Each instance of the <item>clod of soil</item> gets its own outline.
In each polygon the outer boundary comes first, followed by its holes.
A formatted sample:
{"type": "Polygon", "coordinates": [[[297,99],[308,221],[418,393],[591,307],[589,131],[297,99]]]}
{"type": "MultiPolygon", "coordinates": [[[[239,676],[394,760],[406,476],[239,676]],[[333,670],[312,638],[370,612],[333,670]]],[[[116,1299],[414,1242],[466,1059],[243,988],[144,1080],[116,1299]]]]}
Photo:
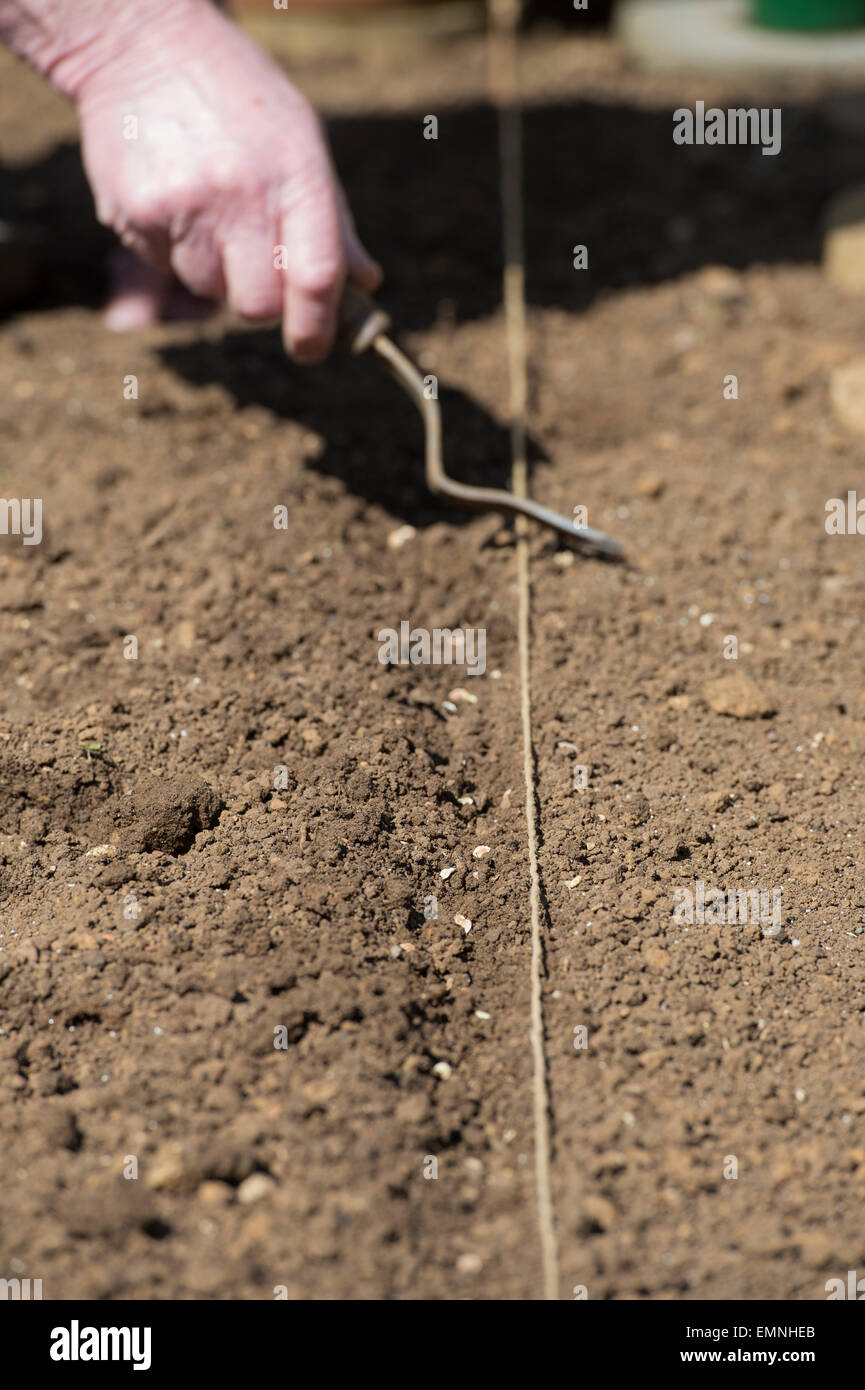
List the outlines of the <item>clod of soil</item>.
{"type": "Polygon", "coordinates": [[[203,779],[191,776],[179,778],[166,782],[151,774],[141,774],[129,795],[114,795],[95,822],[97,833],[126,853],[161,851],[174,856],[184,854],[191,848],[197,834],[216,825],[223,804],[215,792],[203,779]]]}
{"type": "Polygon", "coordinates": [[[767,718],[776,712],[777,706],[756,681],[750,679],[740,671],[708,682],[703,689],[704,699],[715,713],[739,719],[750,719],[767,718]]]}

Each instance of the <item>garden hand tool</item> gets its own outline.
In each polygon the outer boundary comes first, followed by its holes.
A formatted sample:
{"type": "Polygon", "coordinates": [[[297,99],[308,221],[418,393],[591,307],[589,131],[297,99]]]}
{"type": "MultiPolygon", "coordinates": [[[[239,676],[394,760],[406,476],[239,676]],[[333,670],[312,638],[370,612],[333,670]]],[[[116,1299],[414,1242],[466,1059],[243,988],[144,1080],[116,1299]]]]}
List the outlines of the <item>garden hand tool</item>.
{"type": "Polygon", "coordinates": [[[573,521],[530,499],[520,497],[509,491],[465,484],[452,478],[445,472],[442,454],[441,418],[438,401],[426,394],[422,373],[390,337],[391,320],[359,286],[348,283],[344,290],[340,308],[339,341],[357,355],[371,349],[378,355],[418,408],[425,425],[425,476],[430,492],[459,506],[475,510],[494,510],[515,516],[526,516],[552,529],[570,541],[579,543],[611,557],[621,558],[624,552],[619,542],[601,531],[588,527],[578,527],[573,521]]]}

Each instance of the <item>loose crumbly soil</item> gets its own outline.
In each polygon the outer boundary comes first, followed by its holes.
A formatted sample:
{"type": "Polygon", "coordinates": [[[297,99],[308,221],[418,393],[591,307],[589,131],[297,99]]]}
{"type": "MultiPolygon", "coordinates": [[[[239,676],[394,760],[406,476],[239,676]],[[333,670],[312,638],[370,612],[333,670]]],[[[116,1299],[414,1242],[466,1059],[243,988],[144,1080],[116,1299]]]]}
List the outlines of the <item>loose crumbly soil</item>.
{"type": "MultiPolygon", "coordinates": [[[[512,532],[498,518],[445,512],[423,491],[418,418],[372,363],[339,361],[310,372],[286,364],[275,333],[218,320],[114,339],[98,320],[100,236],[92,229],[68,112],[10,59],[0,58],[0,144],[4,186],[46,230],[55,266],[40,299],[0,325],[2,493],[44,498],[44,544],[0,538],[0,995],[0,1125],[3,1135],[0,1274],[43,1278],[45,1298],[290,1298],[535,1298],[541,1288],[534,1192],[529,1025],[529,908],[512,532]],[[487,629],[487,671],[379,665],[377,632],[400,623],[487,629]],[[400,548],[386,538],[408,523],[416,534],[400,548]]],[[[861,482],[865,448],[831,417],[830,370],[862,350],[865,306],[830,287],[818,268],[820,207],[863,171],[864,147],[831,127],[819,89],[758,93],[784,105],[784,153],[675,148],[670,137],[673,106],[754,94],[632,75],[609,40],[527,39],[527,237],[534,495],[622,537],[627,565],[583,559],[541,534],[531,538],[533,702],[545,941],[544,1005],[562,1297],[583,1284],[593,1299],[819,1299],[827,1279],[865,1262],[865,1175],[862,596],[861,540],[825,535],[824,502],[861,482]],[[782,889],[784,931],[676,924],[673,892],[701,879],[708,887],[782,889]],[[572,245],[590,246],[590,272],[571,269],[572,245]]],[[[481,41],[444,51],[322,62],[297,75],[324,108],[363,232],[390,272],[386,300],[426,371],[439,374],[450,467],[473,481],[502,481],[508,450],[494,120],[484,106],[481,41]],[[423,141],[421,116],[439,112],[439,142],[423,141]]]]}

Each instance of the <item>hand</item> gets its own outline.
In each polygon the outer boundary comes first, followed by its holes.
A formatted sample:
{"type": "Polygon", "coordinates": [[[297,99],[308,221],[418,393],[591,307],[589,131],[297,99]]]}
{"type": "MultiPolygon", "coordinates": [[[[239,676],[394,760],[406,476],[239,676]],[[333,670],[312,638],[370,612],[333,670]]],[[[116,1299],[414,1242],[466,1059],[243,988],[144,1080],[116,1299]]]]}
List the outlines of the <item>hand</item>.
{"type": "Polygon", "coordinates": [[[199,0],[176,3],[159,18],[150,6],[145,23],[129,31],[126,42],[106,45],[73,88],[81,120],[83,154],[100,221],[114,229],[125,245],[159,270],[172,270],[195,296],[226,299],[233,310],[250,319],[282,317],[286,350],[300,362],[316,362],[326,355],[332,344],[341,289],[347,275],[372,293],[380,284],[381,270],[360,245],[316,115],[270,57],[218,12],[199,0]]]}

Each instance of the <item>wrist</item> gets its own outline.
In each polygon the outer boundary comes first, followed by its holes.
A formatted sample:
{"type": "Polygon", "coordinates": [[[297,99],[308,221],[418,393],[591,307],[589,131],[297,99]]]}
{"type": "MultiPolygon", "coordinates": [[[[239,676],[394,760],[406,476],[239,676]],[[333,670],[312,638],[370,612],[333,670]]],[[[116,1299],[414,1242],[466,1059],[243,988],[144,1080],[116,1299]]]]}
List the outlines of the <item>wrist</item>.
{"type": "Polygon", "coordinates": [[[161,52],[174,36],[185,31],[187,44],[199,23],[203,26],[216,14],[209,0],[0,0],[0,36],[65,97],[77,102],[89,79],[136,48],[144,61],[159,62],[161,52]]]}

